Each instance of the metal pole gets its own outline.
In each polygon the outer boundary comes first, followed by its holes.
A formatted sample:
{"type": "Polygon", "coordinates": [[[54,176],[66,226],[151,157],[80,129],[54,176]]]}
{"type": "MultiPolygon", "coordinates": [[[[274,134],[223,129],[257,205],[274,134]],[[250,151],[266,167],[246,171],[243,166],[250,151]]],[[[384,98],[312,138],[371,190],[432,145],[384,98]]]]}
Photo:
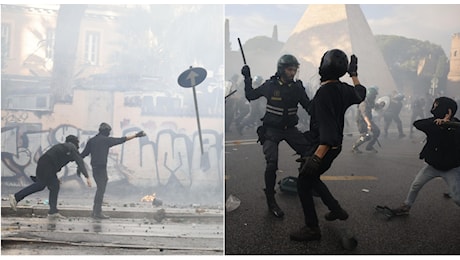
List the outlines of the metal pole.
{"type": "Polygon", "coordinates": [[[199,134],[200,146],[201,150],[201,154],[203,154],[203,148],[202,139],[200,123],[199,117],[199,113],[198,108],[196,95],[195,86],[193,86],[193,93],[195,106],[197,122],[199,134]]]}

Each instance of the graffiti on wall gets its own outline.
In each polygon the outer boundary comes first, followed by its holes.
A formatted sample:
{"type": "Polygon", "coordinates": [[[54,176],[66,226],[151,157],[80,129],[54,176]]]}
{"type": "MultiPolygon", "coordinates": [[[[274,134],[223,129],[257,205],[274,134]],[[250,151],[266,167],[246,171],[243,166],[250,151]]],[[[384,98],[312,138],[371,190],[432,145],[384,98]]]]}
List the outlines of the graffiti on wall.
{"type": "MultiPolygon", "coordinates": [[[[146,137],[133,139],[110,149],[108,163],[109,182],[121,182],[144,188],[149,187],[164,187],[170,185],[186,190],[221,189],[223,185],[222,159],[223,155],[223,135],[214,130],[202,129],[203,154],[200,148],[200,140],[197,132],[191,136],[168,129],[159,130],[154,136],[149,135],[149,130],[131,126],[122,128],[122,136],[134,134],[138,131],[143,130],[147,133],[146,137]]],[[[80,151],[85,148],[86,142],[98,131],[81,129],[75,126],[63,124],[53,129],[42,130],[40,123],[26,123],[21,118],[17,118],[2,129],[1,157],[2,161],[2,187],[11,187],[20,188],[31,184],[30,176],[34,176],[37,162],[40,156],[52,146],[58,143],[64,142],[66,136],[71,134],[80,137],[80,151]]],[[[78,166],[74,163],[70,163],[58,173],[62,182],[76,188],[82,187],[85,183],[76,173],[78,166]]],[[[83,159],[91,176],[90,156],[83,159]]]]}

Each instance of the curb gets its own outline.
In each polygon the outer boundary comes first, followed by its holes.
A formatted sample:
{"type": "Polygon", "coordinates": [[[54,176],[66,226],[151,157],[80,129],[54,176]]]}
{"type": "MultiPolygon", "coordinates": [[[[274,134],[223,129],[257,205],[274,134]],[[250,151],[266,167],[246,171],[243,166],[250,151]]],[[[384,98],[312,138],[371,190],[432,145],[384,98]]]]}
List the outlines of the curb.
{"type": "MultiPolygon", "coordinates": [[[[190,208],[179,209],[175,208],[118,208],[114,207],[108,208],[103,208],[103,213],[111,218],[145,219],[154,219],[161,223],[161,220],[166,218],[174,220],[189,220],[212,221],[223,222],[224,215],[222,210],[216,209],[190,208]]],[[[1,206],[1,217],[46,217],[48,213],[49,208],[44,206],[18,206],[16,212],[10,206],[1,206]]],[[[59,211],[63,216],[70,217],[90,217],[92,212],[90,209],[81,207],[71,206],[60,206],[59,211]]]]}

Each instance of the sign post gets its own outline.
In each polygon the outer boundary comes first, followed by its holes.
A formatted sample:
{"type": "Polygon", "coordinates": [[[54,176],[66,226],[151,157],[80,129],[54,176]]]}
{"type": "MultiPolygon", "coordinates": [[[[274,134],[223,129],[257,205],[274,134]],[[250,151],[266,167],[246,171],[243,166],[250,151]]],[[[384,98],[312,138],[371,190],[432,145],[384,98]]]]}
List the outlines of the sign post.
{"type": "Polygon", "coordinates": [[[203,147],[201,129],[200,124],[198,107],[197,102],[195,86],[201,83],[205,79],[207,75],[207,71],[205,69],[198,67],[192,68],[192,66],[190,66],[190,68],[179,75],[178,80],[179,85],[185,88],[192,88],[193,90],[194,101],[198,128],[200,144],[201,152],[203,155],[203,147]]]}

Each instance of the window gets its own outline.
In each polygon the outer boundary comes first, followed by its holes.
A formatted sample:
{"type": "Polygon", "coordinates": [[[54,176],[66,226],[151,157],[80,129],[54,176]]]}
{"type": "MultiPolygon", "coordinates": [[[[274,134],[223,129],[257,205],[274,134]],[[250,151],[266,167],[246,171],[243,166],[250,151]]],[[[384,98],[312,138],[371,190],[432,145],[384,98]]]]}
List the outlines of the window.
{"type": "Polygon", "coordinates": [[[46,34],[46,47],[45,54],[47,59],[53,59],[54,55],[55,34],[55,30],[50,28],[48,28],[46,34]]]}
{"type": "Polygon", "coordinates": [[[4,23],[2,23],[1,26],[1,52],[2,50],[1,57],[4,58],[8,58],[10,55],[10,33],[11,27],[10,29],[10,24],[4,23]]]}
{"type": "Polygon", "coordinates": [[[99,48],[100,40],[100,33],[96,32],[87,32],[86,34],[85,49],[85,61],[93,65],[99,64],[98,63],[99,48]]]}

